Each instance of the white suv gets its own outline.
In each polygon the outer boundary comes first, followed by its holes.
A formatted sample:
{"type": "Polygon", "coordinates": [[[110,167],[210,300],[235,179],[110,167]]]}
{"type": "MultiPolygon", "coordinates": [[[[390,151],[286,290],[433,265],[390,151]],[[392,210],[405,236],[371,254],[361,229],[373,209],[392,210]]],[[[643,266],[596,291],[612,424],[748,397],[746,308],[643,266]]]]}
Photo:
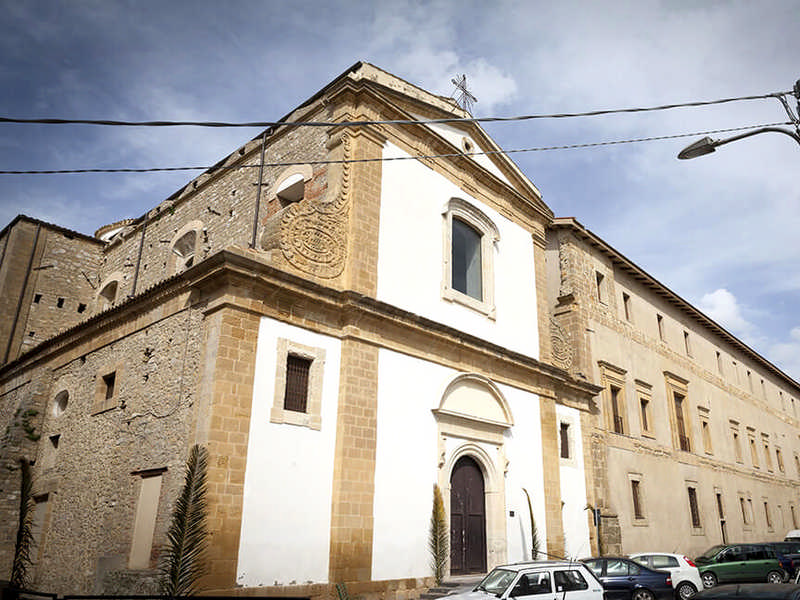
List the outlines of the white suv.
{"type": "Polygon", "coordinates": [[[703,585],[698,568],[688,557],[678,554],[654,552],[630,554],[630,558],[651,569],[667,571],[671,574],[672,583],[679,600],[690,600],[698,591],[703,589],[703,585]]]}
{"type": "Polygon", "coordinates": [[[517,599],[530,598],[530,600],[603,600],[603,586],[592,572],[582,563],[566,561],[535,561],[499,566],[492,570],[473,591],[447,596],[447,600],[484,600],[489,597],[505,600],[511,598],[517,599]]]}

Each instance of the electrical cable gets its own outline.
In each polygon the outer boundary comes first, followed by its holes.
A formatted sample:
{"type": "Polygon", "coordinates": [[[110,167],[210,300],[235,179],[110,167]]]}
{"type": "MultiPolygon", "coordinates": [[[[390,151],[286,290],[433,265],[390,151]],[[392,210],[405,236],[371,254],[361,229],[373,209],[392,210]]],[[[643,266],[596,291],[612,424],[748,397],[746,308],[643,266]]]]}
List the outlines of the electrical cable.
{"type": "Polygon", "coordinates": [[[616,109],[605,109],[581,112],[522,115],[506,117],[471,117],[461,118],[457,117],[423,120],[390,120],[374,121],[370,120],[334,122],[318,121],[266,121],[244,122],[192,121],[131,121],[94,119],[24,118],[0,117],[0,124],[29,124],[70,125],[74,124],[135,127],[162,127],[187,126],[221,128],[298,126],[315,127],[340,127],[374,125],[441,124],[454,123],[481,123],[582,117],[629,113],[648,112],[667,110],[678,108],[708,106],[741,101],[756,100],[789,95],[794,92],[776,92],[767,94],[726,98],[714,100],[666,104],[657,106],[616,109]]]}
{"type": "MultiPolygon", "coordinates": [[[[785,125],[792,125],[789,121],[768,124],[745,126],[686,133],[607,141],[504,150],[473,152],[462,152],[428,155],[413,155],[400,157],[332,160],[276,162],[263,163],[269,167],[284,167],[300,165],[316,165],[396,161],[401,160],[413,160],[521,153],[586,148],[664,140],[740,131],[785,125]]],[[[78,174],[95,173],[142,173],[199,170],[207,171],[230,170],[246,168],[260,168],[262,164],[254,164],[223,166],[192,166],[136,168],[103,168],[36,170],[0,170],[0,175],[78,174]]]]}

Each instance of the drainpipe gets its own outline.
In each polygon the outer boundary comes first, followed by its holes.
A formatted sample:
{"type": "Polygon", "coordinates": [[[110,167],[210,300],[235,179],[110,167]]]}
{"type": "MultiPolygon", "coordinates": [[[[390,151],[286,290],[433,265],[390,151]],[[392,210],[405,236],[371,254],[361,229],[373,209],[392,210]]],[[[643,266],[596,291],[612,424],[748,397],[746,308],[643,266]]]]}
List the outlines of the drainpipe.
{"type": "Polygon", "coordinates": [[[136,291],[143,250],[144,240],[148,221],[147,220],[147,212],[142,216],[143,221],[142,230],[138,252],[137,260],[132,285],[132,290],[128,297],[132,297],[135,295],[136,291]]]}
{"type": "Polygon", "coordinates": [[[256,249],[258,223],[260,211],[260,203],[261,191],[263,184],[263,176],[265,156],[266,130],[262,137],[262,138],[259,174],[257,192],[255,206],[255,213],[254,217],[252,237],[250,245],[250,249],[256,249]]]}

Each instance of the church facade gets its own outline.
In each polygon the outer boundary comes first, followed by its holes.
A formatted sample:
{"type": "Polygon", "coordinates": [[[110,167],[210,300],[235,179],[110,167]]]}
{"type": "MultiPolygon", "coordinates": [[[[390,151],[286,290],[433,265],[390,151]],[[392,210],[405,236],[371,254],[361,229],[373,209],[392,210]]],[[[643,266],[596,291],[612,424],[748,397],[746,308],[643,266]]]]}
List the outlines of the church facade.
{"type": "MultiPolygon", "coordinates": [[[[46,288],[43,268],[53,253],[33,239],[28,263],[23,252],[3,254],[4,265],[28,264],[31,274],[23,284],[9,274],[21,307],[84,304],[83,319],[35,344],[8,343],[16,350],[0,371],[3,416],[11,425],[4,444],[6,462],[21,454],[35,459],[37,532],[35,587],[58,591],[126,591],[152,585],[188,447],[197,442],[209,448],[209,572],[202,585],[210,591],[252,587],[273,595],[325,596],[336,582],[346,582],[353,593],[409,596],[431,583],[427,542],[434,483],[442,488],[451,525],[451,574],[483,572],[499,563],[531,558],[531,515],[544,551],[557,556],[591,553],[593,535],[585,508],[588,485],[582,433],[598,389],[551,364],[545,292],[545,231],[553,216],[536,189],[507,158],[465,155],[498,149],[478,125],[382,125],[320,129],[286,124],[256,138],[140,218],[106,226],[94,240],[77,239],[91,255],[85,287],[46,288]]],[[[284,121],[416,120],[467,116],[450,100],[431,95],[368,64],[359,63],[291,114],[284,121]]],[[[53,237],[64,232],[23,216],[3,232],[11,248],[33,229],[53,237]]],[[[40,311],[27,311],[7,339],[35,329],[40,311]]],[[[18,473],[7,470],[2,486],[11,491],[18,473]]],[[[8,519],[3,536],[12,539],[14,519],[8,519]]],[[[10,565],[10,544],[4,544],[3,564],[10,565]]]]}

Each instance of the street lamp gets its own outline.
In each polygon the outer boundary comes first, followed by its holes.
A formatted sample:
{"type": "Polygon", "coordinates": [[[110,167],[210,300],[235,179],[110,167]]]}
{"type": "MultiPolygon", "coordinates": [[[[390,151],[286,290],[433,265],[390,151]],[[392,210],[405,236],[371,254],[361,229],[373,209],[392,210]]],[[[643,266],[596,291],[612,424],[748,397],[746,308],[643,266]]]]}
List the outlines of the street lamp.
{"type": "MultiPolygon", "coordinates": [[[[796,141],[800,146],[800,119],[792,110],[784,94],[774,94],[773,96],[780,100],[789,116],[792,123],[794,125],[795,131],[778,127],[765,127],[746,132],[726,139],[719,140],[715,140],[709,137],[705,137],[689,145],[679,152],[677,157],[683,160],[690,159],[712,153],[720,146],[732,142],[763,133],[770,132],[781,133],[787,135],[796,141]]],[[[793,92],[795,97],[798,101],[798,113],[800,113],[800,79],[795,84],[793,92]]]]}

